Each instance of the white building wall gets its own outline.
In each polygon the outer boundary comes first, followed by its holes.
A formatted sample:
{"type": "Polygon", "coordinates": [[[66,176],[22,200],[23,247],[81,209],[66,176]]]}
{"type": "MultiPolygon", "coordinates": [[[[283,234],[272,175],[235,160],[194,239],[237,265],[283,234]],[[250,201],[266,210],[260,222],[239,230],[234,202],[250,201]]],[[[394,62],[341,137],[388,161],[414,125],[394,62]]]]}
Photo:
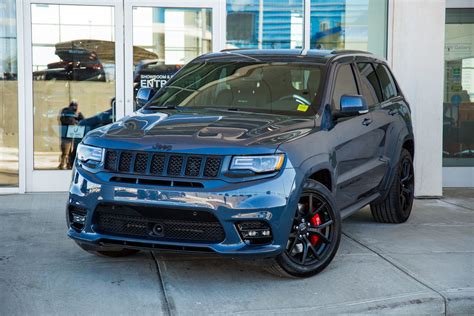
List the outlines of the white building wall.
{"type": "Polygon", "coordinates": [[[445,0],[392,0],[390,6],[392,16],[390,28],[392,32],[389,44],[389,59],[394,73],[411,106],[414,124],[415,144],[415,196],[442,196],[442,115],[443,93],[445,13],[445,0]]]}

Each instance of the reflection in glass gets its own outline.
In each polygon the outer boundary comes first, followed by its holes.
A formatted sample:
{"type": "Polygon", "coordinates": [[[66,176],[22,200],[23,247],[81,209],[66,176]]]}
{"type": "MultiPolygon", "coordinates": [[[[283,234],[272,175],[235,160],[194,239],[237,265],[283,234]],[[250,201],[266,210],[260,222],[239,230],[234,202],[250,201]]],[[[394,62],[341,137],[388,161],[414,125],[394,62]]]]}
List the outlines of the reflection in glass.
{"type": "Polygon", "coordinates": [[[445,73],[443,119],[443,166],[474,166],[474,9],[447,9],[446,15],[445,38],[445,73]]]}
{"type": "Polygon", "coordinates": [[[251,0],[241,1],[227,0],[227,23],[226,48],[244,48],[277,49],[302,48],[303,44],[304,0],[251,0]]]}
{"type": "Polygon", "coordinates": [[[212,9],[202,8],[169,8],[147,7],[133,7],[133,52],[134,74],[134,95],[142,87],[153,88],[157,90],[162,87],[180,67],[200,55],[212,51],[212,9]]]}
{"type": "Polygon", "coordinates": [[[310,47],[322,49],[353,49],[367,51],[383,56],[386,56],[387,14],[387,0],[311,0],[311,23],[310,47]]]}
{"type": "Polygon", "coordinates": [[[114,8],[104,6],[58,5],[35,4],[31,6],[32,16],[33,96],[34,116],[34,169],[71,169],[77,145],[89,130],[112,122],[114,118],[115,92],[115,61],[114,8]]]}
{"type": "Polygon", "coordinates": [[[17,40],[15,0],[5,0],[0,5],[0,187],[17,187],[19,184],[19,178],[18,174],[19,168],[18,161],[19,157],[18,152],[18,94],[17,71],[17,40]]]}

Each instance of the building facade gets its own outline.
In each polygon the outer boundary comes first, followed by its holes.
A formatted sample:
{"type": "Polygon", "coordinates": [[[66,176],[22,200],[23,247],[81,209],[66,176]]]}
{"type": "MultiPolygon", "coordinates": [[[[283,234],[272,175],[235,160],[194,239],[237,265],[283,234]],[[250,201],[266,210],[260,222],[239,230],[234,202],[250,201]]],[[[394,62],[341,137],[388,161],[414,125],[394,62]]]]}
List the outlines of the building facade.
{"type": "Polygon", "coordinates": [[[67,190],[75,146],[89,130],[111,122],[131,113],[136,109],[134,98],[140,87],[160,87],[183,65],[200,54],[230,48],[292,48],[355,49],[369,51],[387,59],[411,105],[413,113],[416,148],[415,147],[416,196],[441,196],[443,186],[458,187],[474,186],[474,1],[465,0],[181,0],[0,0],[0,193],[14,193],[67,190]],[[77,102],[78,112],[71,111],[69,103],[77,102]]]}

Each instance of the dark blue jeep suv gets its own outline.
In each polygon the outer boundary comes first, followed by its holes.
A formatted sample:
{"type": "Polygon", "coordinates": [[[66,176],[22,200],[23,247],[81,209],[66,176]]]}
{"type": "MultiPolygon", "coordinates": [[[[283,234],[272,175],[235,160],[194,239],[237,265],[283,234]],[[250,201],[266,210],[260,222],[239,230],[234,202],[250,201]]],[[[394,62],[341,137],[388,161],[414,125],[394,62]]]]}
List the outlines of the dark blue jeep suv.
{"type": "Polygon", "coordinates": [[[340,240],[342,219],[369,204],[375,221],[386,223],[402,223],[408,219],[412,207],[414,187],[413,165],[414,145],[410,109],[386,62],[368,53],[355,51],[291,50],[229,50],[200,56],[181,69],[156,93],[147,88],[139,91],[136,102],[144,106],[140,110],[116,122],[89,132],[78,147],[67,209],[68,235],[87,251],[108,256],[123,256],[142,250],[161,250],[211,252],[232,256],[261,256],[271,271],[299,277],[314,275],[324,269],[335,256],[340,240]]]}

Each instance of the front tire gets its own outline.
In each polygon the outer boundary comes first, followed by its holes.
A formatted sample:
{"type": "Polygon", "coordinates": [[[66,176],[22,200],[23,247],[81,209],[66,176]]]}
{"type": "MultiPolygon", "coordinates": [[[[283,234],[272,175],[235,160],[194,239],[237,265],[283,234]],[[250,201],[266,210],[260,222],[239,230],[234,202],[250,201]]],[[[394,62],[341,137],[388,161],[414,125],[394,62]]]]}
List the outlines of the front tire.
{"type": "Polygon", "coordinates": [[[402,223],[408,220],[411,213],[414,197],[414,180],[413,163],[411,155],[409,151],[403,148],[401,154],[396,173],[396,175],[393,180],[388,193],[384,200],[373,203],[370,206],[373,217],[377,222],[384,223],[402,223]]]}
{"type": "Polygon", "coordinates": [[[303,191],[300,197],[285,251],[278,255],[275,260],[268,268],[269,271],[280,276],[303,277],[307,277],[312,276],[320,272],[327,267],[334,257],[339,246],[341,235],[341,218],[331,193],[325,186],[318,182],[313,180],[307,180],[303,187],[303,191]]]}

